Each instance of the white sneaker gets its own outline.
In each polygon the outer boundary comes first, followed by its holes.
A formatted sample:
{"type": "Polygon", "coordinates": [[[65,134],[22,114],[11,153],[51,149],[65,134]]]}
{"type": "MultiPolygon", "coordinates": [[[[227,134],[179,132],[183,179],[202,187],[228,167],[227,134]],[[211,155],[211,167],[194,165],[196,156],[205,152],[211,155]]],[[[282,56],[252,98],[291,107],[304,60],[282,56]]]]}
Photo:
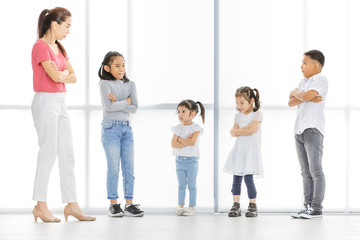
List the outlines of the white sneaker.
{"type": "Polygon", "coordinates": [[[178,207],[176,211],[177,216],[182,216],[185,211],[186,210],[182,207],[178,207]]]}
{"type": "Polygon", "coordinates": [[[195,211],[194,208],[189,208],[185,209],[185,210],[183,214],[183,216],[194,216],[195,215],[195,211]]]}

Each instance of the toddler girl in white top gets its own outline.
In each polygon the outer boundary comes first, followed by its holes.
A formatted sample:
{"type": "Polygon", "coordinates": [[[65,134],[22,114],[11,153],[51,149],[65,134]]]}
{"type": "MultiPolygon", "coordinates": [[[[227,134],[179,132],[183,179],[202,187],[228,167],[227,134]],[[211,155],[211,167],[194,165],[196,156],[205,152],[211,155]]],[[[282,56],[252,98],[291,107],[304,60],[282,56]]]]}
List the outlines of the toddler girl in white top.
{"type": "Polygon", "coordinates": [[[202,134],[203,130],[200,126],[192,121],[198,112],[198,108],[197,103],[200,107],[201,111],[200,115],[204,124],[205,114],[205,110],[203,104],[200,102],[195,102],[192,100],[184,100],[178,104],[177,109],[178,117],[181,123],[178,125],[171,128],[174,134],[171,143],[173,150],[173,155],[176,156],[176,169],[178,181],[178,202],[179,206],[177,210],[177,216],[191,216],[195,215],[194,207],[196,206],[196,196],[197,194],[196,181],[198,170],[198,160],[200,156],[199,151],[199,136],[202,134]],[[186,186],[188,186],[190,200],[188,209],[184,209],[186,186]]]}
{"type": "Polygon", "coordinates": [[[263,117],[262,112],[258,111],[260,107],[259,92],[257,89],[252,89],[249,87],[242,87],[237,89],[235,94],[237,110],[240,112],[235,115],[235,122],[230,132],[232,137],[236,137],[237,139],[233,148],[224,167],[224,171],[234,175],[232,189],[234,203],[228,215],[230,217],[236,217],[241,216],[240,202],[241,184],[243,177],[247,187],[248,195],[250,201],[248,209],[246,213],[246,217],[256,217],[257,215],[256,197],[257,193],[253,179],[253,174],[262,176],[263,172],[263,169],[261,153],[261,124],[263,117]]]}

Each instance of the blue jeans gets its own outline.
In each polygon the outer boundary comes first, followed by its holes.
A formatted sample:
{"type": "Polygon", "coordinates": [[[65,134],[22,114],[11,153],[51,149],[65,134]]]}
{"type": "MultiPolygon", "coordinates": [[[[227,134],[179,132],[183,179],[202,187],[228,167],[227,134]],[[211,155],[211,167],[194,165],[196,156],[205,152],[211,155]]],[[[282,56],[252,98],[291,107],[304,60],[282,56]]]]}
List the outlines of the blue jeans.
{"type": "Polygon", "coordinates": [[[318,129],[314,128],[308,128],[301,134],[295,134],[296,149],[301,169],[301,173],[303,180],[304,202],[304,206],[309,205],[316,210],[320,210],[323,208],[322,203],[324,198],[325,190],[325,177],[322,168],[323,144],[323,136],[318,129]]]}
{"type": "MultiPolygon", "coordinates": [[[[245,175],[244,178],[245,183],[247,188],[248,196],[249,199],[254,199],[257,197],[257,193],[255,185],[253,179],[253,175],[245,175]]],[[[233,180],[232,191],[233,195],[241,195],[241,187],[243,176],[239,176],[235,175],[233,176],[233,180]]]]}
{"type": "Polygon", "coordinates": [[[121,162],[121,167],[123,180],[124,198],[127,199],[133,199],[134,179],[135,181],[134,172],[134,145],[132,129],[128,121],[107,120],[105,118],[102,122],[102,134],[101,138],[107,161],[107,199],[118,199],[118,190],[119,168],[121,162]]]}
{"type": "Polygon", "coordinates": [[[179,186],[178,184],[178,204],[181,205],[185,205],[186,186],[188,186],[190,202],[189,200],[189,206],[194,207],[192,206],[196,206],[196,202],[197,192],[196,182],[198,171],[198,157],[189,157],[177,156],[176,159],[176,169],[179,186]]]}

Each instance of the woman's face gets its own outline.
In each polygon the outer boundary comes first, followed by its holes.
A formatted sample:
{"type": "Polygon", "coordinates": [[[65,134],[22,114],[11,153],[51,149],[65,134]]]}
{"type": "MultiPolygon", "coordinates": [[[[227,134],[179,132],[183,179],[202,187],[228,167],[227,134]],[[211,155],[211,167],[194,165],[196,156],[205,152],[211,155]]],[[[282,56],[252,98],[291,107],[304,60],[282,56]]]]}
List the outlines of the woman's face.
{"type": "Polygon", "coordinates": [[[53,29],[55,36],[57,40],[63,40],[69,33],[70,28],[72,23],[72,19],[71,17],[67,17],[63,23],[57,24],[57,22],[55,22],[53,29]]]}

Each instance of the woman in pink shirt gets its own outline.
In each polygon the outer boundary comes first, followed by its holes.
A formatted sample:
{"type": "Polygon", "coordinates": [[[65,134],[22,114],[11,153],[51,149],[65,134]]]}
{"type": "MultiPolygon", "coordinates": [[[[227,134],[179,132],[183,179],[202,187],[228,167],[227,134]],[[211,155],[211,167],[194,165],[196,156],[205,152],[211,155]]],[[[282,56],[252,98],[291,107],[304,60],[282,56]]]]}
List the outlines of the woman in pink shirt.
{"type": "Polygon", "coordinates": [[[62,198],[62,202],[67,204],[64,210],[64,215],[66,220],[70,215],[82,221],[94,221],[95,218],[84,215],[77,202],[74,172],[74,157],[70,119],[68,114],[66,102],[66,90],[65,83],[76,83],[76,76],[64,47],[58,42],[67,36],[72,23],[71,14],[67,9],[58,7],[50,10],[46,9],[41,12],[38,22],[38,39],[35,43],[32,50],[33,84],[35,95],[31,106],[34,123],[38,136],[39,149],[34,187],[33,198],[37,203],[33,211],[35,222],[39,218],[45,222],[60,222],[60,219],[54,217],[48,208],[46,200],[48,184],[51,170],[57,156],[58,157],[62,198]]]}

